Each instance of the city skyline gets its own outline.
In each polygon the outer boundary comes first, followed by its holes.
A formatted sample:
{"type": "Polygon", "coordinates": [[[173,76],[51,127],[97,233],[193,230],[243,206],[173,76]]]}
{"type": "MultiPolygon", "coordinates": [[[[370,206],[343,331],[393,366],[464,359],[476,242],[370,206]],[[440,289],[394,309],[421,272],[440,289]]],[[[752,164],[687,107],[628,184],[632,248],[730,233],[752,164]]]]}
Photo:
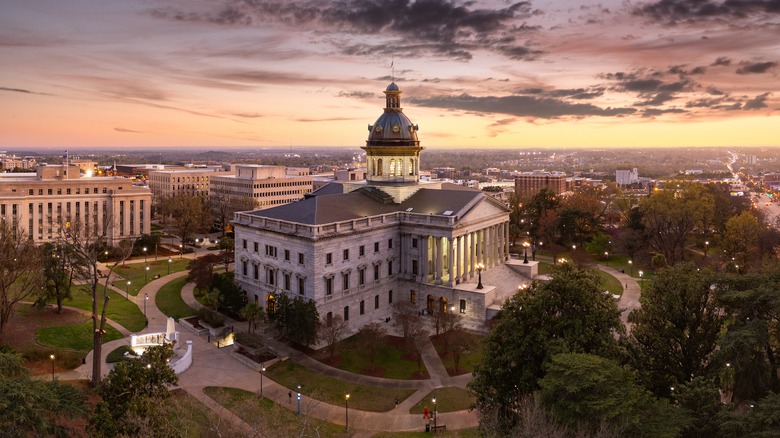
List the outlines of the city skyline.
{"type": "Polygon", "coordinates": [[[128,2],[42,1],[2,2],[0,18],[0,54],[5,68],[0,73],[0,148],[72,146],[76,147],[239,146],[244,147],[361,146],[385,102],[381,91],[392,79],[400,86],[406,114],[418,125],[425,147],[539,147],[776,146],[780,114],[780,25],[780,5],[771,0],[697,0],[603,1],[596,5],[583,1],[531,2],[418,0],[370,1],[273,1],[269,0],[128,2]]]}

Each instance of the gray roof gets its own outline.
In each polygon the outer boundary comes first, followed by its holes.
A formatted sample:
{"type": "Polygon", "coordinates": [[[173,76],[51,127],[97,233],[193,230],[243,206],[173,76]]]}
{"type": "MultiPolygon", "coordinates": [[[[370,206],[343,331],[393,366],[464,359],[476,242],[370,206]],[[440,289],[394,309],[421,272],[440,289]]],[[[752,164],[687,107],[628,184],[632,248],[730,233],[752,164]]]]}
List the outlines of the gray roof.
{"type": "Polygon", "coordinates": [[[250,213],[257,216],[312,225],[324,224],[408,210],[414,213],[441,215],[448,211],[452,214],[456,214],[477,198],[486,196],[480,191],[472,189],[463,189],[448,188],[432,189],[422,188],[405,201],[399,204],[383,202],[377,194],[378,188],[362,188],[347,194],[319,194],[292,203],[269,209],[255,211],[250,213]]]}

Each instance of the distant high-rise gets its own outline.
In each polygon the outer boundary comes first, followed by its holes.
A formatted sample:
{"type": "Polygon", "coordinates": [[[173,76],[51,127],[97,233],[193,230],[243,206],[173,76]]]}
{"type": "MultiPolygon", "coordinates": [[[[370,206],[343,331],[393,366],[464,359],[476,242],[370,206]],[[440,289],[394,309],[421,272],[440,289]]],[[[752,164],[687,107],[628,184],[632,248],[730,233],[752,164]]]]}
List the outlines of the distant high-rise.
{"type": "Polygon", "coordinates": [[[616,182],[618,186],[627,186],[639,182],[639,177],[638,170],[636,167],[631,170],[616,170],[616,182]]]}
{"type": "Polygon", "coordinates": [[[566,191],[566,177],[565,173],[559,172],[551,172],[535,171],[533,172],[523,172],[515,176],[515,192],[520,196],[524,198],[532,197],[543,189],[549,190],[556,194],[566,191]]]}

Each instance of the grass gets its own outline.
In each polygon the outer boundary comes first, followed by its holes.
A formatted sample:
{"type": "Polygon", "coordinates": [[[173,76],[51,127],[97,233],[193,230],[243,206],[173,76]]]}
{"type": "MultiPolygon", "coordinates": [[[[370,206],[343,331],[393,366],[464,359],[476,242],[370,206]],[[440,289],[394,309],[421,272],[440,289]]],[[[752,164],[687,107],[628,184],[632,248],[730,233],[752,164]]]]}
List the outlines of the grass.
{"type": "Polygon", "coordinates": [[[125,353],[134,351],[127,345],[123,345],[113,350],[108,354],[106,359],[106,363],[116,363],[126,359],[125,353]]]}
{"type": "Polygon", "coordinates": [[[482,357],[483,347],[483,336],[465,332],[464,336],[469,336],[472,346],[469,351],[461,356],[458,373],[454,371],[455,364],[451,353],[444,351],[444,345],[442,336],[432,338],[432,342],[438,354],[449,374],[454,375],[473,372],[474,368],[480,361],[482,357]]]}
{"type": "MultiPolygon", "coordinates": [[[[92,326],[92,322],[88,321],[80,325],[62,326],[57,326],[41,328],[35,333],[35,337],[38,342],[43,345],[55,348],[80,351],[89,351],[93,348],[92,326]]],[[[103,339],[103,343],[123,338],[121,333],[113,327],[107,324],[105,333],[103,339]]]]}
{"type": "Polygon", "coordinates": [[[177,432],[176,436],[194,438],[210,438],[242,436],[242,433],[228,422],[224,421],[213,411],[191,395],[182,390],[171,390],[172,397],[165,402],[169,407],[167,418],[177,432]]]}
{"type": "MultiPolygon", "coordinates": [[[[133,301],[129,301],[112,290],[108,290],[108,294],[110,299],[107,311],[108,318],[132,332],[137,332],[142,330],[145,326],[146,322],[143,313],[133,301]]],[[[66,305],[89,311],[91,312],[91,295],[88,291],[87,286],[79,286],[73,290],[73,301],[67,301],[66,305]]],[[[98,311],[102,310],[103,294],[99,290],[98,297],[98,311]]]]}
{"type": "MultiPolygon", "coordinates": [[[[619,280],[613,276],[609,274],[598,269],[595,270],[601,279],[602,285],[604,288],[612,294],[618,295],[622,295],[624,290],[623,284],[619,280]]],[[[539,274],[549,274],[552,267],[551,264],[543,262],[539,264],[539,274]]]]}
{"type": "Polygon", "coordinates": [[[278,363],[267,370],[266,375],[276,382],[292,390],[297,390],[297,385],[302,385],[302,394],[330,404],[340,405],[344,403],[345,392],[350,394],[350,407],[361,410],[376,412],[384,412],[392,410],[395,406],[394,401],[396,397],[402,402],[416,391],[409,389],[395,389],[358,384],[322,375],[309,369],[290,361],[278,363]]]}
{"type": "Polygon", "coordinates": [[[194,310],[187,305],[183,300],[181,296],[181,290],[187,281],[187,277],[182,277],[166,284],[160,288],[155,297],[155,302],[160,311],[168,317],[172,317],[177,321],[180,319],[195,315],[194,310]]]}
{"type": "MultiPolygon", "coordinates": [[[[358,335],[354,335],[337,343],[336,348],[336,363],[330,364],[337,368],[356,374],[364,374],[393,379],[409,380],[419,378],[417,362],[413,359],[407,359],[403,356],[409,352],[404,348],[402,338],[387,336],[376,354],[375,363],[376,369],[370,369],[370,364],[368,356],[360,345],[358,335]]],[[[314,356],[325,363],[328,356],[327,349],[322,349],[314,356]]],[[[425,374],[426,370],[423,366],[422,370],[425,374]]]]}
{"type": "MultiPolygon", "coordinates": [[[[129,294],[135,296],[142,287],[154,280],[157,275],[164,276],[168,274],[168,259],[160,257],[157,261],[154,261],[154,255],[147,256],[149,269],[147,274],[145,269],[146,263],[134,263],[117,266],[114,272],[123,278],[122,279],[112,281],[113,286],[126,291],[128,279],[131,283],[129,289],[129,294]]],[[[190,260],[186,259],[172,258],[170,265],[170,274],[186,270],[190,260]]]]}
{"type": "Polygon", "coordinates": [[[251,392],[241,389],[222,387],[205,387],[204,393],[226,409],[239,417],[248,424],[256,431],[258,436],[315,436],[327,438],[349,436],[344,429],[344,426],[326,422],[306,415],[307,406],[302,404],[302,415],[298,416],[295,412],[280,406],[267,398],[262,398],[251,392]]]}
{"type": "Polygon", "coordinates": [[[467,390],[456,387],[445,387],[435,389],[428,394],[419,402],[408,411],[412,414],[423,414],[423,409],[427,406],[430,412],[433,412],[433,407],[432,398],[435,397],[437,401],[436,408],[438,413],[443,413],[461,411],[469,409],[472,405],[476,403],[476,398],[470,396],[467,390]]]}

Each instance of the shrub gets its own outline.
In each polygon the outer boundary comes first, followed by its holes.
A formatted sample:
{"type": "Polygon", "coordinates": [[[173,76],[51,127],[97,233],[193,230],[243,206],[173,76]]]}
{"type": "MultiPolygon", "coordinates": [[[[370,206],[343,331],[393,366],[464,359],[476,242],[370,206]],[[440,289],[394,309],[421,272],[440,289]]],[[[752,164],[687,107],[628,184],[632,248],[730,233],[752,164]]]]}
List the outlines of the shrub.
{"type": "Polygon", "coordinates": [[[255,333],[241,332],[236,332],[235,335],[235,341],[246,347],[251,348],[262,348],[265,344],[264,340],[262,336],[255,333]]]}
{"type": "Polygon", "coordinates": [[[219,327],[223,326],[225,321],[225,317],[219,313],[204,307],[199,309],[197,315],[199,320],[213,327],[219,327]]]}

